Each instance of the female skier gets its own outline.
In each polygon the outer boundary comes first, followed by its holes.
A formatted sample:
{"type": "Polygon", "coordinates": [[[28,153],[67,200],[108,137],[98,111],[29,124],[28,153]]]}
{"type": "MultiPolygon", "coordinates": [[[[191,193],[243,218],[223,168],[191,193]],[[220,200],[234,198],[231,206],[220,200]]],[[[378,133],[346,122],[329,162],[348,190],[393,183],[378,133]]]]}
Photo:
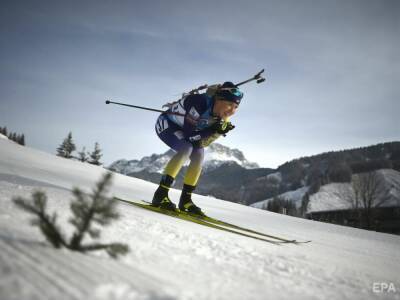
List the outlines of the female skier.
{"type": "Polygon", "coordinates": [[[206,93],[202,94],[192,94],[174,103],[166,113],[162,113],[157,120],[155,128],[158,136],[161,140],[176,152],[165,168],[159,185],[153,197],[152,205],[172,211],[176,211],[176,205],[168,198],[168,192],[181,168],[186,161],[190,158],[190,163],[184,178],[184,183],[178,206],[180,210],[199,215],[204,215],[200,208],[194,204],[191,198],[191,194],[195,189],[202,169],[202,165],[204,157],[204,148],[210,144],[221,135],[225,135],[235,127],[229,122],[229,118],[235,113],[244,94],[231,82],[226,82],[216,90],[214,96],[210,96],[206,93]],[[177,113],[179,114],[168,114],[168,112],[177,113]]]}

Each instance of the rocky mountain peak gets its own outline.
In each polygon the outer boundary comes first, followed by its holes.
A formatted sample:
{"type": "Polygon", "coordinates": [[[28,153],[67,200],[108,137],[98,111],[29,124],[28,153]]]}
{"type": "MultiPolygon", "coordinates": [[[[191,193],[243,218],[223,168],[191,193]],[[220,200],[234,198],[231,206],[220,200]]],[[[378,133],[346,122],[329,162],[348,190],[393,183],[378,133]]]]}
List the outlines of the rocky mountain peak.
{"type": "MultiPolygon", "coordinates": [[[[167,163],[174,153],[171,149],[162,154],[153,154],[150,156],[146,156],[139,160],[135,159],[131,160],[121,159],[114,162],[109,166],[109,169],[123,174],[129,174],[144,171],[155,173],[161,173],[167,163]]],[[[240,150],[236,149],[232,149],[226,146],[216,143],[212,144],[206,148],[205,154],[204,171],[210,171],[227,162],[234,162],[243,167],[249,169],[260,167],[256,163],[248,161],[240,150]]]]}

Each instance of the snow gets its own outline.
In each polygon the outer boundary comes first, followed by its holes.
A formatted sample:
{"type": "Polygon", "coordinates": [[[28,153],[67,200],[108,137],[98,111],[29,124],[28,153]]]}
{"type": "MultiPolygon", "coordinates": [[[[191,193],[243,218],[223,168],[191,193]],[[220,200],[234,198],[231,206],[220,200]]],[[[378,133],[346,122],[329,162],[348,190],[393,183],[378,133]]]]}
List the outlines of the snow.
{"type": "MultiPolygon", "coordinates": [[[[29,197],[32,191],[39,188],[48,194],[49,210],[56,210],[64,230],[70,233],[72,229],[68,222],[72,186],[78,186],[88,191],[106,170],[100,167],[64,159],[26,147],[21,146],[4,139],[0,140],[0,299],[229,299],[400,299],[400,280],[398,273],[400,265],[400,236],[367,231],[285,216],[204,196],[194,195],[194,201],[209,215],[233,223],[287,238],[312,239],[311,243],[300,245],[275,245],[154,213],[123,203],[117,205],[122,218],[103,230],[102,241],[108,242],[117,241],[128,243],[131,249],[130,253],[119,260],[110,259],[104,252],[84,254],[52,248],[36,228],[29,224],[30,216],[14,206],[10,199],[15,196],[29,197]],[[374,293],[373,286],[380,283],[393,284],[396,291],[374,293]]],[[[142,180],[115,174],[113,184],[113,195],[127,199],[150,199],[157,185],[142,180]]],[[[172,190],[171,197],[175,202],[179,197],[179,191],[172,190]]]]}
{"type": "Polygon", "coordinates": [[[240,150],[236,149],[230,149],[229,147],[222,145],[218,143],[214,143],[205,149],[205,169],[210,171],[225,163],[230,162],[234,162],[243,167],[250,169],[260,167],[255,163],[249,162],[244,156],[240,150]]]}
{"type": "MultiPolygon", "coordinates": [[[[153,154],[150,156],[146,156],[139,160],[131,160],[121,159],[114,162],[108,167],[110,169],[122,174],[129,174],[144,171],[158,173],[162,173],[166,165],[174,154],[174,151],[169,150],[162,154],[153,154]]],[[[205,155],[203,165],[203,172],[211,171],[222,165],[222,164],[234,162],[243,167],[248,169],[257,168],[258,166],[256,163],[250,162],[246,159],[241,151],[237,149],[231,149],[218,143],[214,143],[205,149],[205,155]]],[[[184,165],[188,165],[187,161],[184,165]]]]}
{"type": "Polygon", "coordinates": [[[397,171],[392,169],[382,169],[384,170],[380,170],[380,174],[383,176],[385,184],[386,184],[388,189],[390,190],[389,193],[391,198],[389,202],[390,204],[391,205],[400,206],[400,172],[397,171]]]}
{"type": "MultiPolygon", "coordinates": [[[[302,187],[298,189],[293,191],[289,191],[278,195],[279,198],[287,200],[292,202],[296,205],[296,209],[297,208],[301,207],[302,198],[309,189],[309,187],[302,187]]],[[[269,198],[269,199],[264,200],[251,204],[252,207],[260,209],[266,209],[268,202],[273,200],[273,198],[269,198]]]]}
{"type": "MultiPolygon", "coordinates": [[[[323,185],[318,192],[310,196],[310,201],[308,205],[307,212],[327,211],[332,210],[348,209],[351,208],[351,200],[354,196],[354,192],[350,183],[328,183],[330,184],[323,185]]],[[[376,171],[381,184],[381,191],[389,191],[389,199],[381,206],[400,206],[400,172],[392,169],[384,169],[376,171]]],[[[306,192],[308,191],[309,187],[301,187],[301,188],[278,195],[281,198],[294,202],[298,209],[301,205],[301,201],[306,192]]],[[[268,202],[274,198],[270,198],[251,204],[252,207],[262,209],[266,209],[268,202]]],[[[267,176],[268,179],[271,175],[275,178],[277,173],[274,173],[267,176]]]]}
{"type": "MultiPolygon", "coordinates": [[[[321,187],[318,192],[310,196],[310,200],[307,211],[309,212],[324,211],[344,209],[348,209],[351,208],[351,203],[350,199],[354,198],[354,194],[351,183],[331,183],[321,187]]],[[[380,192],[389,190],[389,197],[381,206],[385,207],[392,206],[400,207],[400,172],[390,169],[377,170],[377,177],[380,183],[380,192]],[[381,186],[385,184],[385,187],[381,186]]],[[[380,193],[380,198],[385,196],[380,193]]],[[[355,176],[358,176],[353,174],[353,181],[355,176]]]]}
{"type": "Polygon", "coordinates": [[[326,185],[322,186],[318,192],[310,196],[310,201],[308,205],[307,212],[325,211],[334,210],[347,209],[351,208],[351,203],[345,200],[353,197],[353,191],[350,183],[331,183],[326,185]]]}
{"type": "Polygon", "coordinates": [[[0,133],[0,139],[8,139],[6,136],[0,133]]]}
{"type": "Polygon", "coordinates": [[[270,181],[275,181],[276,183],[280,183],[282,180],[282,176],[281,172],[274,172],[276,173],[272,173],[268,175],[267,176],[267,180],[270,181]]]}

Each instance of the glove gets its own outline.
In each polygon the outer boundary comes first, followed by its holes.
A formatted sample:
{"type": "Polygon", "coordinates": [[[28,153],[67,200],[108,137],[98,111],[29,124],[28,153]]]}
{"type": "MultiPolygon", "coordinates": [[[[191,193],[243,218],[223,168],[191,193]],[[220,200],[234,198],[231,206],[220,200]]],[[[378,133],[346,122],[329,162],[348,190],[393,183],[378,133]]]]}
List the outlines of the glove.
{"type": "Polygon", "coordinates": [[[201,136],[199,135],[195,136],[193,136],[186,139],[189,142],[194,146],[192,147],[199,148],[201,147],[201,136]]]}
{"type": "Polygon", "coordinates": [[[227,122],[222,119],[218,119],[215,124],[214,124],[210,127],[217,133],[225,136],[226,134],[227,133],[235,128],[235,127],[231,122],[227,122]]]}
{"type": "Polygon", "coordinates": [[[190,143],[192,144],[194,148],[203,148],[202,144],[202,140],[197,140],[199,141],[194,141],[190,143]]]}

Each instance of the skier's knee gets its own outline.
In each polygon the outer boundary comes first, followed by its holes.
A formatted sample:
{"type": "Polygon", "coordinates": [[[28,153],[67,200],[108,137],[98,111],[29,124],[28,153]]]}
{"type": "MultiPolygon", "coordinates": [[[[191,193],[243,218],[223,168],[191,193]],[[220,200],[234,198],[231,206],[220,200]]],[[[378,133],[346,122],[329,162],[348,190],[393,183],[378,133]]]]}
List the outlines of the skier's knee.
{"type": "Polygon", "coordinates": [[[196,148],[191,151],[190,159],[191,161],[195,161],[202,162],[204,159],[204,148],[196,148]]]}
{"type": "Polygon", "coordinates": [[[184,157],[185,159],[189,159],[189,157],[191,157],[193,150],[193,146],[189,143],[181,147],[181,150],[180,148],[179,152],[183,158],[184,157]]]}

